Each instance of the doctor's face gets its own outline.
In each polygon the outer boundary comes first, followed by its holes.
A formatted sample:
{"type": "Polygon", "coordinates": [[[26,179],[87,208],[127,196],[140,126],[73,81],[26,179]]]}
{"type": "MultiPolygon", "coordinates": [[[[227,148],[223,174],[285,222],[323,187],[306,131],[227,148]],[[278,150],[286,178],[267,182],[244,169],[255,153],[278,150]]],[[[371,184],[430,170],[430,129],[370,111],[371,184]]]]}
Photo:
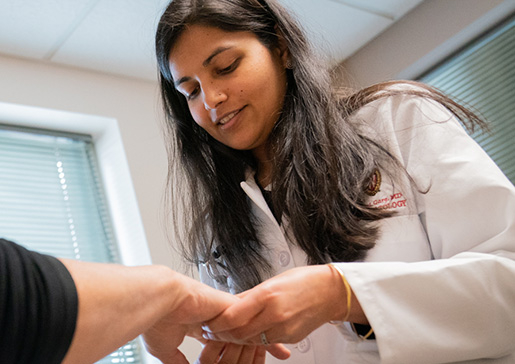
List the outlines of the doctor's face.
{"type": "Polygon", "coordinates": [[[284,64],[287,53],[278,48],[271,50],[264,46],[252,32],[227,32],[214,27],[198,25],[191,25],[184,30],[171,50],[169,62],[176,89],[186,97],[191,114],[196,123],[218,141],[232,148],[240,150],[252,150],[256,152],[261,148],[265,148],[267,140],[280,115],[286,90],[286,74],[284,64]]]}

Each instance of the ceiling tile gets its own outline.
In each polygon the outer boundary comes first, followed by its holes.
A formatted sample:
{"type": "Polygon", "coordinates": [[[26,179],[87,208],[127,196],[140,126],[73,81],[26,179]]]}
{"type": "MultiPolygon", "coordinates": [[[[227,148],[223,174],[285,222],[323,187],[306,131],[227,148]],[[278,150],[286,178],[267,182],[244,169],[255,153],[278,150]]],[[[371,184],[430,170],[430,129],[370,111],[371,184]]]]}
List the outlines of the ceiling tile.
{"type": "Polygon", "coordinates": [[[66,64],[113,73],[148,79],[155,79],[157,72],[154,53],[154,32],[161,14],[169,0],[101,0],[88,16],[56,53],[52,60],[56,62],[66,64]]]}
{"type": "Polygon", "coordinates": [[[374,0],[331,0],[354,8],[388,18],[391,20],[397,20],[419,4],[424,0],[380,0],[382,1],[374,0]]]}
{"type": "Polygon", "coordinates": [[[328,55],[329,61],[334,64],[349,56],[383,30],[394,22],[386,18],[329,0],[321,0],[317,1],[307,0],[281,0],[284,6],[296,13],[301,23],[308,33],[310,38],[315,46],[325,54],[328,55]]]}
{"type": "Polygon", "coordinates": [[[74,27],[97,0],[1,0],[0,9],[0,52],[11,55],[41,59],[45,58],[74,27]]]}

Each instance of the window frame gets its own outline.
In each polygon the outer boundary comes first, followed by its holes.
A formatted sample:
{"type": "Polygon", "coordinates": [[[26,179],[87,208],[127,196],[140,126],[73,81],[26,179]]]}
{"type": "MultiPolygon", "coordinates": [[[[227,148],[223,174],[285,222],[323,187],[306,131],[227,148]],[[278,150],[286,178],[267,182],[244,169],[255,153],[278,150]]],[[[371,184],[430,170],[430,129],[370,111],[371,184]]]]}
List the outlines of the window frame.
{"type": "Polygon", "coordinates": [[[515,2],[509,0],[505,0],[482,15],[435,47],[427,50],[424,54],[412,63],[395,74],[394,79],[407,79],[416,80],[436,67],[447,59],[451,57],[483,34],[495,28],[515,14],[515,2]]]}
{"type": "MultiPolygon", "coordinates": [[[[487,98],[494,99],[497,94],[497,100],[504,100],[507,107],[509,102],[503,99],[503,95],[508,95],[507,91],[513,93],[513,88],[507,89],[502,87],[503,81],[513,79],[513,72],[504,74],[494,65],[485,72],[496,71],[501,75],[498,83],[485,81],[480,78],[463,76],[473,68],[477,70],[481,61],[485,62],[485,57],[498,58],[500,65],[507,64],[503,59],[512,59],[514,54],[512,50],[503,53],[502,57],[496,53],[500,48],[505,49],[505,45],[501,43],[506,37],[513,39],[514,34],[515,10],[487,29],[479,33],[471,40],[457,49],[451,54],[443,58],[420,74],[416,79],[429,85],[436,87],[453,98],[471,108],[490,125],[491,134],[480,130],[470,135],[498,165],[509,180],[515,183],[514,164],[506,162],[513,150],[507,141],[502,139],[504,134],[511,135],[515,130],[510,118],[504,117],[509,111],[513,115],[513,109],[508,107],[508,111],[503,108],[504,115],[502,116],[485,103],[487,98]],[[472,99],[467,96],[468,91],[475,94],[472,99]],[[462,65],[465,71],[461,73],[457,72],[462,65]],[[449,75],[449,71],[454,72],[454,79],[449,75]],[[491,92],[496,86],[498,94],[491,92]],[[463,82],[469,82],[468,88],[464,86],[463,82]],[[429,78],[436,72],[436,79],[429,78]],[[502,149],[506,152],[498,152],[502,149]]],[[[487,77],[485,79],[493,80],[487,77]]]]}
{"type": "MultiPolygon", "coordinates": [[[[101,177],[118,250],[121,264],[129,266],[148,265],[152,263],[149,249],[125,152],[117,119],[106,117],[10,103],[0,102],[0,123],[15,126],[91,135],[94,143],[101,177]]],[[[156,364],[160,362],[144,350],[143,342],[141,345],[143,362],[147,364],[156,364]]]]}

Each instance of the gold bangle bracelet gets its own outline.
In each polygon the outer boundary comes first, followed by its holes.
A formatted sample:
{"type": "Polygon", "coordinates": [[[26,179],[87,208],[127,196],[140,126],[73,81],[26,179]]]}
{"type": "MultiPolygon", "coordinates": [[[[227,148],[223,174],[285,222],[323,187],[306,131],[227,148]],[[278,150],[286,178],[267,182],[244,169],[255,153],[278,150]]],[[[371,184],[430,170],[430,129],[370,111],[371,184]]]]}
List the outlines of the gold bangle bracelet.
{"type": "Polygon", "coordinates": [[[338,267],[331,263],[327,264],[331,269],[336,270],[336,271],[340,276],[343,282],[346,291],[347,305],[347,311],[344,318],[343,318],[342,322],[348,321],[351,311],[352,296],[352,292],[349,284],[347,280],[344,275],[338,267]]]}

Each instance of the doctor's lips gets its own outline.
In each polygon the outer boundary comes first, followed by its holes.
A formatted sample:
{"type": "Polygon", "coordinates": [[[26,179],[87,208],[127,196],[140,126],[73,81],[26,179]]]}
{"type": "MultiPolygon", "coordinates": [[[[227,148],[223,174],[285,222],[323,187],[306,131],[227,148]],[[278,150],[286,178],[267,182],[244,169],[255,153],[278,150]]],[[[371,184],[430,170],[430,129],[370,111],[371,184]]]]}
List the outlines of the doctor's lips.
{"type": "Polygon", "coordinates": [[[234,111],[233,111],[221,117],[214,121],[214,124],[219,124],[224,125],[238,114],[242,111],[244,107],[238,110],[234,111]]]}

